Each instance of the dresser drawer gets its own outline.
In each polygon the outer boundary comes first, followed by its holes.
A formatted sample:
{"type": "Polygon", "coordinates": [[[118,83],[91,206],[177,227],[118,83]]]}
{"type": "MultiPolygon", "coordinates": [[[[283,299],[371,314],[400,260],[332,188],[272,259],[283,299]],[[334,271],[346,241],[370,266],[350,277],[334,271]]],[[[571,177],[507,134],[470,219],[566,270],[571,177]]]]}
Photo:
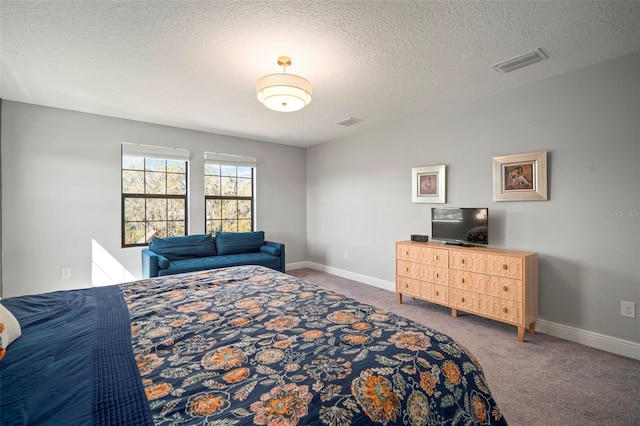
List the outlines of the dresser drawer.
{"type": "Polygon", "coordinates": [[[510,300],[523,301],[523,282],[520,280],[465,271],[449,269],[449,285],[452,287],[498,297],[510,300]]]}
{"type": "Polygon", "coordinates": [[[523,323],[523,307],[522,302],[495,297],[455,288],[449,288],[449,304],[452,308],[481,315],[488,317],[515,324],[519,324],[523,323]]]}
{"type": "Polygon", "coordinates": [[[448,269],[444,267],[433,266],[424,264],[400,260],[397,260],[396,265],[397,266],[396,270],[398,275],[405,277],[417,279],[443,285],[447,285],[448,281],[448,269]]]}
{"type": "Polygon", "coordinates": [[[448,301],[448,288],[445,286],[400,276],[398,276],[396,282],[396,291],[399,293],[410,295],[421,299],[441,304],[446,304],[448,301]]]}
{"type": "Polygon", "coordinates": [[[421,289],[421,281],[413,279],[398,275],[396,278],[396,292],[416,297],[420,297],[421,289]]]}
{"type": "Polygon", "coordinates": [[[523,279],[523,259],[518,257],[490,254],[469,251],[449,250],[449,268],[459,270],[481,273],[517,279],[523,279]]]}
{"type": "Polygon", "coordinates": [[[427,264],[447,268],[448,266],[448,252],[447,250],[424,246],[417,243],[413,244],[396,244],[396,258],[398,259],[427,264]]]}

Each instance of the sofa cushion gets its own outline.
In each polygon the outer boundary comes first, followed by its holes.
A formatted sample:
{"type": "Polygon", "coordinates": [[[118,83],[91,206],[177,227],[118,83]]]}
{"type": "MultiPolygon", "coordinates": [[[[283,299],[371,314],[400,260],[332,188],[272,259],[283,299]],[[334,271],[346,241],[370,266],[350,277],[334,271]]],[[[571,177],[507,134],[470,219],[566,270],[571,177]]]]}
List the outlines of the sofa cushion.
{"type": "Polygon", "coordinates": [[[184,273],[212,269],[245,265],[259,265],[279,270],[280,266],[280,258],[259,251],[255,253],[248,253],[195,258],[171,261],[169,268],[165,269],[160,269],[158,272],[159,276],[184,273]]]}
{"type": "Polygon", "coordinates": [[[265,244],[264,231],[257,231],[255,232],[216,232],[215,243],[218,255],[250,253],[259,252],[261,246],[265,244]]]}
{"type": "Polygon", "coordinates": [[[185,259],[196,257],[216,256],[215,246],[211,234],[199,234],[186,236],[161,238],[154,237],[148,246],[150,250],[165,257],[170,261],[174,260],[185,259]]]}
{"type": "Polygon", "coordinates": [[[254,253],[248,253],[236,254],[217,256],[213,259],[214,267],[217,268],[247,265],[259,265],[274,269],[278,269],[280,266],[280,259],[269,254],[258,251],[254,253]]]}

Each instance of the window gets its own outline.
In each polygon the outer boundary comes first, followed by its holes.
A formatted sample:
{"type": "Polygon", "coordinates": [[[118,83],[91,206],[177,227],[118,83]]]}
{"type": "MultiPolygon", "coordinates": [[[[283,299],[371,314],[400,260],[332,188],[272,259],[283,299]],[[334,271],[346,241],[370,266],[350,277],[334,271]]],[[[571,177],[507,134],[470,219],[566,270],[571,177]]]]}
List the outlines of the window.
{"type": "Polygon", "coordinates": [[[188,151],[170,148],[156,147],[122,143],[122,247],[145,246],[155,236],[162,237],[187,235],[187,185],[188,151]]]}
{"type": "Polygon", "coordinates": [[[207,233],[224,232],[245,232],[254,230],[254,175],[256,160],[252,158],[224,154],[206,153],[204,170],[205,188],[205,229],[207,233]]]}

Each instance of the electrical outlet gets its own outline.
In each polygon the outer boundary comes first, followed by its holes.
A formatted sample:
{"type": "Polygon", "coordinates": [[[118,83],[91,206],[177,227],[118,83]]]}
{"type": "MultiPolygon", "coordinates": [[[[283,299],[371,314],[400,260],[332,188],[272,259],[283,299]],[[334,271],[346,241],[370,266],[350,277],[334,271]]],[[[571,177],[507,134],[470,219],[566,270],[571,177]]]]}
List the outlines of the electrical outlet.
{"type": "Polygon", "coordinates": [[[69,279],[71,276],[71,268],[61,268],[61,278],[64,279],[69,279]]]}
{"type": "Polygon", "coordinates": [[[633,302],[625,301],[621,301],[621,316],[625,317],[636,318],[635,307],[635,303],[633,302]]]}

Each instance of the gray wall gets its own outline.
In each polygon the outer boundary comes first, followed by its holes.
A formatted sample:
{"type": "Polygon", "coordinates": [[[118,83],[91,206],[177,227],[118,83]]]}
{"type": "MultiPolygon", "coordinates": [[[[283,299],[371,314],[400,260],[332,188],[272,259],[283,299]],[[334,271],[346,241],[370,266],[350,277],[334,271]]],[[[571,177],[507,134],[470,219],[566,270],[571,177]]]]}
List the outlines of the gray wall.
{"type": "Polygon", "coordinates": [[[640,301],[640,53],[478,100],[449,110],[428,111],[362,134],[307,149],[308,260],[340,270],[391,282],[395,280],[394,243],[416,233],[430,234],[430,204],[413,204],[411,200],[411,167],[443,164],[447,166],[447,207],[489,207],[491,246],[539,252],[539,302],[541,319],[634,342],[640,342],[640,316],[634,319],[620,317],[620,300],[640,301]],[[492,202],[492,157],[548,150],[549,201],[492,202]]]}
{"type": "Polygon", "coordinates": [[[191,149],[190,178],[190,233],[204,233],[203,156],[205,151],[211,151],[257,157],[257,228],[265,231],[268,239],[286,243],[287,263],[306,260],[306,170],[304,149],[83,113],[13,102],[5,100],[2,105],[2,272],[5,297],[120,282],[141,277],[140,248],[121,248],[120,142],[125,142],[191,149]],[[72,268],[71,279],[61,279],[62,267],[72,268]]]}

